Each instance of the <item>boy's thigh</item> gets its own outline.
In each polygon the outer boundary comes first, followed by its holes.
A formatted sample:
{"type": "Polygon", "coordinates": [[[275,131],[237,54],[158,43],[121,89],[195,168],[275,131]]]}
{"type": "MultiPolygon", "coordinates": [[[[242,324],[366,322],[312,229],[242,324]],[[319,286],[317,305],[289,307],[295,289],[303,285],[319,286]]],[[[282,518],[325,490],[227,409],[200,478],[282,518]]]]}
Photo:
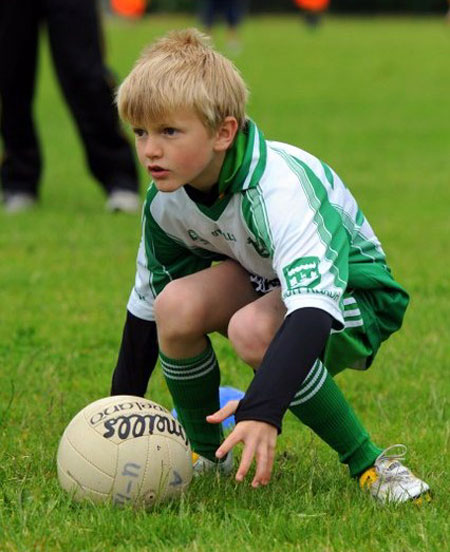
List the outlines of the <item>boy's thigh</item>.
{"type": "MultiPolygon", "coordinates": [[[[201,325],[200,331],[204,334],[219,331],[225,335],[229,321],[236,312],[246,305],[257,299],[258,295],[251,284],[249,273],[238,263],[232,260],[226,260],[209,268],[173,281],[174,286],[171,287],[174,298],[180,301],[180,314],[184,305],[187,305],[187,310],[192,307],[192,312],[196,317],[196,326],[201,325]]],[[[171,284],[165,288],[169,291],[171,284]]]]}
{"type": "MultiPolygon", "coordinates": [[[[286,313],[286,308],[281,297],[281,287],[276,287],[262,294],[258,294],[258,298],[237,311],[232,318],[231,323],[237,325],[240,333],[257,334],[264,335],[271,341],[283,323],[286,313]]],[[[255,283],[252,276],[253,287],[255,287],[255,283]]]]}

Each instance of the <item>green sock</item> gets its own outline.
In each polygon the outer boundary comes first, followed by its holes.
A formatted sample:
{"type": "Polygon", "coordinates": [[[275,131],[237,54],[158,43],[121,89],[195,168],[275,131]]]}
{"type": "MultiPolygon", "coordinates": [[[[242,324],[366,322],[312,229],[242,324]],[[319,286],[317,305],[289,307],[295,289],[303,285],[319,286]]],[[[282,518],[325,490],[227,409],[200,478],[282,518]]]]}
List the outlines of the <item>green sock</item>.
{"type": "Polygon", "coordinates": [[[368,433],[346,400],[339,388],[322,363],[318,360],[310,371],[290,405],[290,409],[304,424],[308,426],[324,441],[338,453],[340,461],[349,466],[351,476],[356,476],[373,464],[376,458],[382,451],[372,443],[368,433]]]}
{"type": "Polygon", "coordinates": [[[172,396],[179,420],[186,432],[193,451],[213,461],[217,461],[215,454],[223,439],[222,424],[210,424],[205,420],[206,416],[215,412],[220,408],[219,396],[220,374],[218,363],[209,340],[207,349],[196,357],[185,359],[170,359],[160,352],[160,359],[164,375],[170,392],[172,396]]]}

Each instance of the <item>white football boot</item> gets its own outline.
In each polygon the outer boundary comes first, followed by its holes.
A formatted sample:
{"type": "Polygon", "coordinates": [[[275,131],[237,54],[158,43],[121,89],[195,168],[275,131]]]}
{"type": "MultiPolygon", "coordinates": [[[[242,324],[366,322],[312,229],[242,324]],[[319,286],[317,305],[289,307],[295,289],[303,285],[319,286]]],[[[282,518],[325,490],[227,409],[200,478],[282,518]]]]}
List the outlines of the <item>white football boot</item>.
{"type": "Polygon", "coordinates": [[[214,462],[192,451],[192,460],[194,477],[210,471],[217,471],[217,472],[225,475],[229,475],[233,468],[233,456],[231,450],[222,462],[214,462]]]}
{"type": "Polygon", "coordinates": [[[372,496],[384,503],[400,503],[408,501],[412,501],[417,504],[431,501],[429,485],[415,476],[411,471],[399,461],[404,459],[407,449],[406,445],[396,444],[385,449],[377,458],[373,466],[365,471],[359,478],[359,484],[361,489],[369,491],[372,496]],[[397,455],[392,453],[392,449],[398,449],[397,455]]]}

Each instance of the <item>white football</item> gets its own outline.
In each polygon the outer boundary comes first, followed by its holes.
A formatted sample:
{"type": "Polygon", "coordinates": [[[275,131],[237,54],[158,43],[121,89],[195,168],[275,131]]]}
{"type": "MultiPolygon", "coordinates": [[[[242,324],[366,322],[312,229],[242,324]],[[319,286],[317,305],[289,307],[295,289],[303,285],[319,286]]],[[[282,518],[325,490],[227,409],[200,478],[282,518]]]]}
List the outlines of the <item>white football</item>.
{"type": "Polygon", "coordinates": [[[73,418],[65,430],[60,441],[57,454],[57,467],[59,483],[77,500],[88,498],[96,502],[111,501],[116,504],[137,503],[148,505],[179,495],[186,489],[192,478],[192,465],[191,450],[184,429],[168,410],[156,403],[139,397],[122,395],[104,398],[89,404],[73,418]]]}

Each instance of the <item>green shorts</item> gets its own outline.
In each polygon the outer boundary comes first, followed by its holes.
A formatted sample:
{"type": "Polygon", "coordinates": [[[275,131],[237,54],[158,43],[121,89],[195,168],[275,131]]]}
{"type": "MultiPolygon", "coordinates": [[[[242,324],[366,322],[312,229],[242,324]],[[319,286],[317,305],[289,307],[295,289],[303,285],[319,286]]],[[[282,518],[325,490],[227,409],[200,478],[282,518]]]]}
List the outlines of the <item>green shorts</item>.
{"type": "Polygon", "coordinates": [[[333,376],[347,368],[365,370],[371,365],[382,342],[401,327],[404,316],[409,300],[408,294],[401,288],[384,288],[367,291],[363,290],[357,290],[346,292],[343,299],[345,327],[343,331],[332,333],[326,345],[322,359],[329,373],[333,376]]]}
{"type": "MultiPolygon", "coordinates": [[[[343,299],[345,328],[339,332],[332,332],[329,338],[321,359],[324,363],[329,373],[333,376],[347,368],[365,370],[370,367],[382,342],[401,327],[409,299],[407,292],[386,272],[383,277],[373,281],[374,288],[369,290],[357,289],[352,290],[348,289],[344,294],[343,299]]],[[[262,296],[280,286],[279,279],[268,280],[260,276],[251,274],[250,281],[256,292],[262,296]]]]}

